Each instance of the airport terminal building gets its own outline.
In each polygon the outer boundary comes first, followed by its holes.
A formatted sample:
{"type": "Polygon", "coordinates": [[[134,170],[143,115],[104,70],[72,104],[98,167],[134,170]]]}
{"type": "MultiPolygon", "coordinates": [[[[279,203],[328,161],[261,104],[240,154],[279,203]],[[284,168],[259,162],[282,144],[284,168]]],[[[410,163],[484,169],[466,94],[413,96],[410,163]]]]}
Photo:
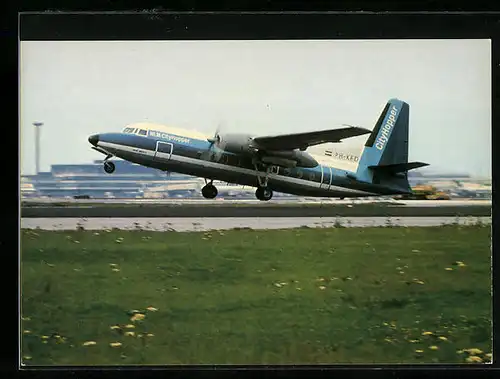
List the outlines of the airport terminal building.
{"type": "MultiPolygon", "coordinates": [[[[116,171],[112,174],[105,173],[102,160],[97,160],[89,164],[60,164],[52,165],[50,172],[41,172],[37,175],[22,175],[20,184],[21,197],[82,198],[202,198],[201,189],[204,184],[204,179],[177,173],[166,173],[159,170],[135,164],[122,160],[113,160],[116,166],[116,171]]],[[[425,183],[430,183],[458,196],[491,198],[491,186],[475,187],[468,184],[469,176],[465,174],[459,175],[424,175],[418,171],[409,171],[409,181],[412,186],[425,183]],[[467,184],[456,184],[460,182],[467,184]]],[[[237,198],[255,198],[255,188],[223,183],[216,183],[219,190],[220,197],[237,198]]],[[[275,192],[276,197],[295,198],[295,196],[275,192]]]]}

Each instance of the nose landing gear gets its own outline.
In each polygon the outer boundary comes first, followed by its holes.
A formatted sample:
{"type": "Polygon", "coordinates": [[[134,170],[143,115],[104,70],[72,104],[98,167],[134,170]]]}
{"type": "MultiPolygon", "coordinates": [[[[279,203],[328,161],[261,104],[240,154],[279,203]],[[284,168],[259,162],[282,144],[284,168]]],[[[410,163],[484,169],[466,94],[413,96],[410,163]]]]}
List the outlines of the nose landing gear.
{"type": "Polygon", "coordinates": [[[105,160],[104,163],[104,169],[106,173],[110,174],[114,172],[115,170],[115,164],[112,162],[105,160]]]}

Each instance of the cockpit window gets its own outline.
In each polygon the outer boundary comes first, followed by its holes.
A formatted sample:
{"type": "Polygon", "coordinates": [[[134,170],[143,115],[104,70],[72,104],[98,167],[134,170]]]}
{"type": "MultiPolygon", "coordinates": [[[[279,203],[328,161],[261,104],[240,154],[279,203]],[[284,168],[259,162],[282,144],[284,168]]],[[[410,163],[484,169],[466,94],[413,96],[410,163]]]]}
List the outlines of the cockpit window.
{"type": "Polygon", "coordinates": [[[131,133],[133,132],[133,128],[128,127],[124,129],[123,132],[126,133],[131,133]]]}
{"type": "Polygon", "coordinates": [[[139,135],[143,135],[146,136],[147,135],[147,131],[142,129],[139,130],[139,135]]]}

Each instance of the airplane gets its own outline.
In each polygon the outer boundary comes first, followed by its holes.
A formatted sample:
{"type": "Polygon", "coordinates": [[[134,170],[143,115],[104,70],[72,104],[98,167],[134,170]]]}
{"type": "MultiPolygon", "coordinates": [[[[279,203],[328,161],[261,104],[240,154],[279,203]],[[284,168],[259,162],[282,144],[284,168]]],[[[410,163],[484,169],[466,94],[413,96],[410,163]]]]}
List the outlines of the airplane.
{"type": "Polygon", "coordinates": [[[91,135],[88,139],[93,149],[105,155],[104,170],[111,175],[116,169],[110,158],[117,157],[134,163],[168,172],[176,172],[204,178],[206,184],[202,189],[203,198],[214,199],[218,193],[214,180],[248,186],[257,187],[255,197],[262,201],[270,201],[274,192],[313,197],[335,197],[340,198],[411,194],[407,171],[429,165],[421,162],[408,162],[409,116],[409,104],[394,97],[387,102],[372,130],[348,125],[342,128],[290,134],[259,136],[243,133],[222,133],[218,131],[211,137],[196,131],[149,123],[128,124],[120,133],[105,133],[91,135]],[[345,139],[370,134],[359,155],[335,151],[331,147],[345,139]]]}

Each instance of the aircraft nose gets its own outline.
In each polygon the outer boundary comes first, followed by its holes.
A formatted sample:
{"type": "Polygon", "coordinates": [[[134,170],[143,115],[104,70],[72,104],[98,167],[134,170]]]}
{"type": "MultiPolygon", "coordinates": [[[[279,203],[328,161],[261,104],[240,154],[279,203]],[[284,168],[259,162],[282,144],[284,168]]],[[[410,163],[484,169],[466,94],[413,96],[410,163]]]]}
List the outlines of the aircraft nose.
{"type": "Polygon", "coordinates": [[[97,146],[97,144],[99,141],[99,135],[92,135],[88,138],[89,144],[90,142],[93,146],[97,146]]]}

